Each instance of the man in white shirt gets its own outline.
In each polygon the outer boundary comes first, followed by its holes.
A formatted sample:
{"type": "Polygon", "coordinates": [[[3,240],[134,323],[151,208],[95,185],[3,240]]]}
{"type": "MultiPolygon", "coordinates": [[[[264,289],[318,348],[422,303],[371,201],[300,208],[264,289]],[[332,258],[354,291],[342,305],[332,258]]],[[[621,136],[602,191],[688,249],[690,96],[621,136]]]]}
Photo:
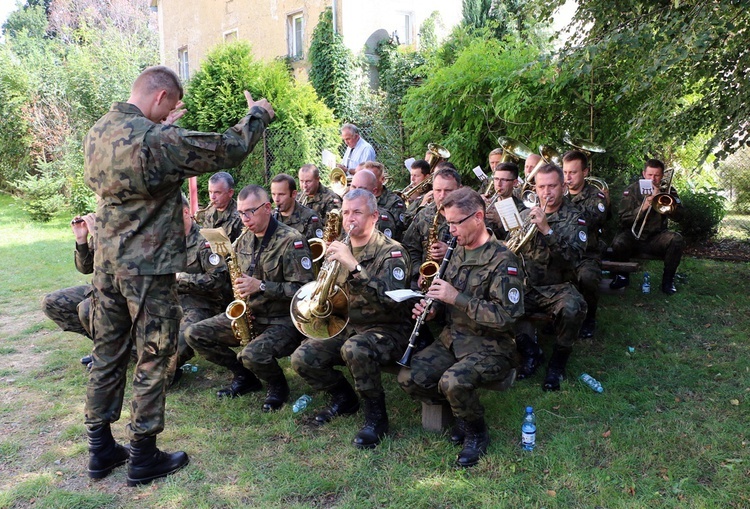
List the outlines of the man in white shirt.
{"type": "Polygon", "coordinates": [[[353,174],[358,164],[368,161],[376,161],[376,155],[372,146],[360,136],[359,129],[353,124],[347,123],[342,126],[341,131],[341,137],[347,147],[343,157],[343,162],[336,166],[349,174],[353,174]]]}

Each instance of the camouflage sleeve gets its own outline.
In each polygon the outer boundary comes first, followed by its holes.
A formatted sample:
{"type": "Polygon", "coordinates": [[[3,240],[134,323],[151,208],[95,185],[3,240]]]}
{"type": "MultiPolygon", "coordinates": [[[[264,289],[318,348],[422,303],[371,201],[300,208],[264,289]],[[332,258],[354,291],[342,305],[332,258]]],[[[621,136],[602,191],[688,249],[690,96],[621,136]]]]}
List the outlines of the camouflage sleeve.
{"type": "Polygon", "coordinates": [[[410,280],[415,281],[419,278],[419,268],[422,262],[423,253],[422,236],[419,231],[420,225],[420,217],[418,216],[410,225],[403,237],[402,244],[408,254],[411,263],[410,280]]]}
{"type": "Polygon", "coordinates": [[[94,272],[94,251],[88,243],[80,244],[76,243],[74,254],[74,261],[76,269],[83,274],[90,274],[94,272]]]}
{"type": "Polygon", "coordinates": [[[391,211],[394,218],[396,229],[394,232],[393,238],[399,241],[401,240],[406,229],[404,222],[404,214],[406,210],[406,207],[403,201],[399,197],[395,202],[391,211]]]}
{"type": "Polygon", "coordinates": [[[581,203],[577,205],[587,223],[587,226],[593,230],[596,230],[605,225],[607,218],[607,212],[606,197],[601,193],[596,193],[581,203]]]}
{"type": "Polygon", "coordinates": [[[482,299],[460,292],[456,299],[455,307],[465,313],[472,319],[482,326],[505,331],[518,318],[524,315],[523,270],[515,255],[508,251],[498,252],[494,259],[496,263],[492,279],[480,281],[476,283],[489,285],[488,291],[484,294],[488,298],[482,299]]]}
{"type": "Polygon", "coordinates": [[[307,220],[307,224],[305,230],[305,239],[308,240],[313,238],[317,238],[322,239],[323,235],[323,225],[320,219],[317,215],[318,214],[310,216],[307,220]]]}
{"type": "Polygon", "coordinates": [[[327,215],[331,210],[336,209],[341,209],[342,205],[342,201],[341,197],[332,192],[329,196],[326,202],[323,213],[322,213],[324,217],[322,219],[324,222],[327,218],[327,215]]]}
{"type": "Polygon", "coordinates": [[[236,214],[231,216],[231,217],[228,221],[224,226],[225,231],[232,242],[238,238],[242,232],[244,228],[241,218],[238,214],[236,214]]]}
{"type": "Polygon", "coordinates": [[[179,274],[177,282],[177,292],[183,294],[210,295],[218,295],[229,282],[229,276],[228,269],[224,260],[218,255],[211,257],[212,253],[210,249],[201,249],[199,256],[199,262],[203,272],[193,274],[184,272],[179,274]]]}
{"type": "Polygon", "coordinates": [[[621,228],[629,230],[634,222],[637,213],[642,203],[642,198],[640,201],[636,192],[635,192],[633,187],[629,187],[623,192],[623,196],[619,205],[619,222],[621,228]]]}
{"type": "Polygon", "coordinates": [[[377,261],[368,268],[363,267],[362,271],[348,279],[352,292],[356,292],[364,296],[368,303],[379,305],[386,309],[394,309],[402,306],[384,293],[391,290],[408,288],[409,260],[408,254],[402,250],[394,249],[383,263],[376,267],[377,261]]]}
{"type": "Polygon", "coordinates": [[[576,264],[586,251],[588,232],[584,218],[574,219],[571,224],[567,224],[548,235],[540,235],[550,250],[551,258],[551,263],[559,264],[563,266],[567,264],[576,264]]]}
{"type": "Polygon", "coordinates": [[[291,299],[298,290],[305,284],[314,280],[312,269],[311,255],[309,247],[306,240],[302,239],[301,233],[291,237],[286,247],[283,251],[282,264],[283,278],[284,282],[265,281],[266,289],[264,296],[266,298],[280,298],[291,299]]]}

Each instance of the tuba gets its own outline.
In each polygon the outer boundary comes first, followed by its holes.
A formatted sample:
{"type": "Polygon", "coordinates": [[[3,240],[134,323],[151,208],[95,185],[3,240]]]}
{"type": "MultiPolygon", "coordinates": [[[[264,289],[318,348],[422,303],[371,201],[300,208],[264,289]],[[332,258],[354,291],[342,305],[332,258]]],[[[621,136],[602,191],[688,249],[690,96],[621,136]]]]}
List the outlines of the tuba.
{"type": "MultiPolygon", "coordinates": [[[[320,269],[317,280],[304,285],[294,294],[290,307],[291,319],[297,329],[308,338],[317,339],[328,339],[337,335],[345,329],[349,320],[349,299],[345,290],[336,284],[340,270],[340,263],[336,261],[326,261],[320,269]]],[[[349,234],[353,226],[352,224],[343,241],[345,244],[349,245],[349,234]]]]}
{"type": "Polygon", "coordinates": [[[402,190],[393,192],[407,203],[414,194],[421,195],[427,192],[431,186],[435,168],[437,164],[450,158],[450,152],[442,146],[433,143],[429,143],[427,147],[430,158],[429,162],[430,168],[430,173],[423,181],[417,184],[410,184],[402,190]]]}
{"type": "Polygon", "coordinates": [[[649,214],[652,209],[658,213],[664,215],[670,215],[675,211],[676,207],[675,199],[671,196],[670,192],[672,188],[671,185],[674,170],[668,170],[668,176],[661,181],[658,194],[654,195],[650,206],[641,219],[641,210],[649,195],[645,195],[636,215],[634,222],[631,228],[631,232],[636,239],[640,239],[646,224],[649,214]],[[639,220],[641,223],[639,228],[638,226],[639,220]]]}
{"type": "Polygon", "coordinates": [[[308,244],[310,248],[312,256],[313,270],[316,278],[320,270],[329,244],[334,241],[340,236],[342,220],[340,209],[332,209],[327,215],[322,239],[314,238],[308,240],[308,244]]]}
{"type": "MultiPolygon", "coordinates": [[[[604,148],[592,142],[587,142],[586,140],[576,139],[571,139],[567,134],[563,139],[564,142],[585,154],[589,160],[589,166],[591,166],[590,160],[593,153],[605,153],[606,151],[604,148]]],[[[585,178],[586,182],[598,188],[602,192],[609,190],[608,184],[602,179],[591,176],[585,178]]]]}
{"type": "MultiPolygon", "coordinates": [[[[440,267],[436,261],[428,260],[421,264],[419,268],[419,273],[422,278],[422,282],[420,284],[420,290],[425,293],[438,273],[440,267]]],[[[439,207],[436,212],[428,234],[427,244],[428,248],[438,242],[438,223],[442,207],[439,207]]]]}

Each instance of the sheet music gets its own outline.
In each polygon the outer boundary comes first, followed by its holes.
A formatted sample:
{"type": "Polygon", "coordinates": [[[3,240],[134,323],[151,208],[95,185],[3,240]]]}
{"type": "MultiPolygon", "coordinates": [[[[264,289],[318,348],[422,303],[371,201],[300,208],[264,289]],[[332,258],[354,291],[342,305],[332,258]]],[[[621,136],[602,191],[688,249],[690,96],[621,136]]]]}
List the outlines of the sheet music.
{"type": "Polygon", "coordinates": [[[499,200],[495,203],[495,207],[505,230],[508,231],[518,228],[522,226],[522,220],[512,197],[501,200],[499,200]]]}
{"type": "Polygon", "coordinates": [[[322,149],[322,164],[330,168],[334,168],[336,165],[336,157],[333,153],[326,149],[322,149]]]}
{"type": "Polygon", "coordinates": [[[408,289],[400,289],[398,290],[393,290],[385,292],[388,297],[397,302],[402,302],[409,299],[414,298],[424,298],[424,294],[408,289]]]}
{"type": "Polygon", "coordinates": [[[416,160],[416,159],[412,157],[407,159],[404,162],[404,166],[405,166],[407,170],[411,170],[412,165],[416,160]]]}
{"type": "Polygon", "coordinates": [[[488,180],[488,176],[483,172],[480,166],[476,166],[476,167],[472,169],[473,173],[481,180],[479,181],[485,182],[488,180]]]}
{"type": "Polygon", "coordinates": [[[223,228],[200,228],[200,234],[209,242],[212,252],[225,256],[231,251],[231,242],[223,228]]]}
{"type": "Polygon", "coordinates": [[[653,193],[653,181],[649,179],[639,179],[640,189],[642,195],[649,195],[653,193]]]}

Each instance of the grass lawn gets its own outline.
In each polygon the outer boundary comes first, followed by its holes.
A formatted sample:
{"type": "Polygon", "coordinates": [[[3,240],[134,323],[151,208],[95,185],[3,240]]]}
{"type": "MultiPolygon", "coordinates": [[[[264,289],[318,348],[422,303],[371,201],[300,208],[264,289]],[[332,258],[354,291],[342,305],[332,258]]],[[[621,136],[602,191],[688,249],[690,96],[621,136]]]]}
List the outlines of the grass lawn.
{"type": "MultiPolygon", "coordinates": [[[[304,413],[293,414],[289,406],[274,414],[261,413],[262,393],[219,402],[214,393],[230,379],[227,372],[197,358],[198,372],[188,373],[167,398],[167,425],[158,442],[165,451],[184,450],[192,457],[190,465],[174,476],[146,487],[127,488],[122,466],[102,481],[92,482],[86,477],[87,449],[83,419],[86,372],[77,360],[91,349],[89,340],[57,329],[40,311],[39,301],[47,291],[87,282],[73,267],[73,237],[64,214],[47,224],[32,224],[12,200],[0,195],[0,507],[61,508],[216,508],[220,507],[307,508],[472,508],[476,507],[613,508],[677,507],[700,508],[750,508],[750,437],[748,335],[750,328],[749,265],[685,259],[680,268],[679,292],[668,299],[659,292],[661,263],[649,262],[654,293],[642,295],[637,284],[618,296],[602,296],[597,339],[577,344],[562,392],[541,392],[542,373],[502,393],[484,393],[491,438],[489,453],[473,470],[459,470],[452,466],[458,451],[444,436],[421,430],[420,407],[399,390],[393,375],[384,375],[392,434],[374,451],[357,451],[350,442],[362,423],[362,414],[317,428],[310,425],[312,410],[325,404],[324,396],[309,389],[284,361],[294,400],[305,392],[314,398],[304,413]],[[530,453],[519,448],[520,426],[525,405],[534,405],[538,419],[537,449],[530,453]],[[602,381],[605,391],[599,395],[574,379],[584,371],[602,381]]],[[[126,404],[121,420],[112,426],[116,438],[123,441],[130,408],[126,404]]]]}

